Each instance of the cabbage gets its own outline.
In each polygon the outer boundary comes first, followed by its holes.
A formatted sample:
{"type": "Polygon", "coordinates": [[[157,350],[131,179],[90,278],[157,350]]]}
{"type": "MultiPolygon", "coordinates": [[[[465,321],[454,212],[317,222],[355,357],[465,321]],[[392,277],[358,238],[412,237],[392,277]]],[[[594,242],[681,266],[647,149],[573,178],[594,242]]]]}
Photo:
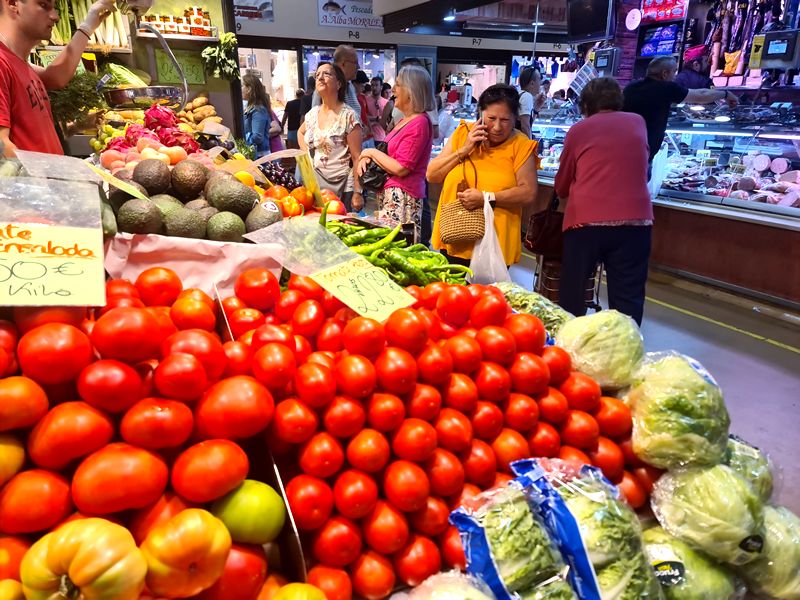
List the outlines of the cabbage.
{"type": "Polygon", "coordinates": [[[626,600],[659,599],[663,598],[662,591],[647,562],[642,555],[637,555],[631,558],[622,559],[597,572],[597,580],[601,590],[603,600],[626,600]]]}
{"type": "Polygon", "coordinates": [[[576,318],[563,324],[557,333],[556,344],[568,352],[572,360],[573,368],[595,379],[603,389],[619,389],[630,385],[634,371],[640,363],[644,355],[643,339],[635,322],[629,317],[615,310],[604,310],[593,314],[576,318]]]}
{"type": "Polygon", "coordinates": [[[723,462],[732,468],[754,487],[761,500],[765,502],[770,499],[773,489],[773,478],[769,459],[757,448],[751,445],[737,436],[731,435],[728,441],[725,456],[723,462]]]}
{"type": "Polygon", "coordinates": [[[645,553],[661,585],[666,600],[733,600],[739,597],[741,590],[737,585],[733,575],[727,569],[688,546],[659,527],[655,527],[644,531],[643,536],[645,553]]]}
{"type": "Polygon", "coordinates": [[[763,504],[751,486],[731,468],[725,465],[718,465],[708,468],[693,468],[667,472],[655,483],[651,501],[654,513],[664,529],[681,540],[723,562],[735,565],[741,565],[756,559],[760,554],[764,537],[763,504]]]}
{"type": "Polygon", "coordinates": [[[640,459],[661,469],[671,469],[681,466],[715,465],[722,460],[726,448],[730,421],[720,388],[700,364],[686,356],[671,353],[650,355],[636,375],[636,380],[628,396],[633,412],[633,450],[640,459]]]}
{"type": "Polygon", "coordinates": [[[748,584],[754,590],[779,600],[800,600],[800,518],[784,507],[767,506],[764,510],[764,518],[766,533],[762,554],[755,560],[742,567],[742,572],[748,584]]]}

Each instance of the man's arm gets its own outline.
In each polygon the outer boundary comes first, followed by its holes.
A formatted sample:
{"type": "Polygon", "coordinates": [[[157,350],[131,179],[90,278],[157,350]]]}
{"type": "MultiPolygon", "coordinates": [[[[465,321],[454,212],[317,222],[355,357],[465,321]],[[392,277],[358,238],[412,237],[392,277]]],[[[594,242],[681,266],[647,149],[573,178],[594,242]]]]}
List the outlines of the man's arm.
{"type": "Polygon", "coordinates": [[[522,133],[524,133],[529,139],[531,136],[531,118],[530,114],[521,114],[519,117],[521,129],[522,133]]]}
{"type": "Polygon", "coordinates": [[[721,100],[725,100],[731,108],[738,105],[739,101],[738,97],[727,90],[709,89],[690,89],[684,100],[685,103],[700,104],[709,104],[721,100]]]}
{"type": "Polygon", "coordinates": [[[2,142],[3,148],[3,152],[2,156],[4,156],[8,158],[12,158],[16,157],[16,147],[10,139],[10,127],[0,127],[0,142],[2,142]]]}

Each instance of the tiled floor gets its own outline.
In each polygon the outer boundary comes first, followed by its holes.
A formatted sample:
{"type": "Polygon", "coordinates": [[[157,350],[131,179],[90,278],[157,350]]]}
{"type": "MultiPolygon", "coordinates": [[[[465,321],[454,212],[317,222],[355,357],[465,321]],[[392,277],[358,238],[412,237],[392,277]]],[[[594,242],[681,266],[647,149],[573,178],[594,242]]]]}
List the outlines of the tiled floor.
{"type": "MultiPolygon", "coordinates": [[[[773,500],[800,514],[800,360],[800,329],[749,310],[724,303],[667,284],[651,282],[648,286],[648,298],[642,330],[647,351],[675,350],[691,356],[702,363],[722,387],[732,422],[731,431],[763,449],[771,456],[776,466],[777,491],[773,500]]],[[[514,281],[531,289],[533,262],[525,256],[521,264],[511,269],[514,281]]]]}

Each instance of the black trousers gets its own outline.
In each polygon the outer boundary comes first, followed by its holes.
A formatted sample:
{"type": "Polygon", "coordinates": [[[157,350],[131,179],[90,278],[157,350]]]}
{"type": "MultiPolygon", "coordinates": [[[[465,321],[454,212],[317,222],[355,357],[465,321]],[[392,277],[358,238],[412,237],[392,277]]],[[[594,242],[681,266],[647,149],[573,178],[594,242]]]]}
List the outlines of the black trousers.
{"type": "Polygon", "coordinates": [[[422,201],[421,230],[421,236],[420,243],[430,247],[432,231],[432,219],[430,202],[428,196],[428,184],[426,180],[425,196],[422,201]]]}
{"type": "Polygon", "coordinates": [[[640,326],[642,320],[651,243],[652,226],[589,226],[566,231],[564,235],[562,268],[559,292],[559,305],[577,316],[586,314],[585,292],[587,279],[594,271],[598,263],[602,263],[606,271],[609,307],[631,316],[640,326]]]}

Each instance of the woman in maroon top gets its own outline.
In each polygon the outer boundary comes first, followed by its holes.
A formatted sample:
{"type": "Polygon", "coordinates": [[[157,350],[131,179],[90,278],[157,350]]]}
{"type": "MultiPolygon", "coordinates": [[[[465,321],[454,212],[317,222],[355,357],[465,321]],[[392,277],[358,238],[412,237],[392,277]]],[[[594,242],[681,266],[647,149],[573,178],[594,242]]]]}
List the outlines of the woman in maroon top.
{"type": "Polygon", "coordinates": [[[631,316],[641,325],[651,243],[653,211],[647,183],[649,153],[645,120],[637,114],[622,112],[623,96],[619,84],[612,78],[598,78],[587,84],[580,97],[580,106],[585,118],[567,132],[554,188],[559,198],[567,201],[564,222],[563,256],[559,300],[562,307],[576,315],[583,315],[586,311],[585,297],[586,281],[600,262],[604,265],[607,277],[609,306],[631,316]]]}

